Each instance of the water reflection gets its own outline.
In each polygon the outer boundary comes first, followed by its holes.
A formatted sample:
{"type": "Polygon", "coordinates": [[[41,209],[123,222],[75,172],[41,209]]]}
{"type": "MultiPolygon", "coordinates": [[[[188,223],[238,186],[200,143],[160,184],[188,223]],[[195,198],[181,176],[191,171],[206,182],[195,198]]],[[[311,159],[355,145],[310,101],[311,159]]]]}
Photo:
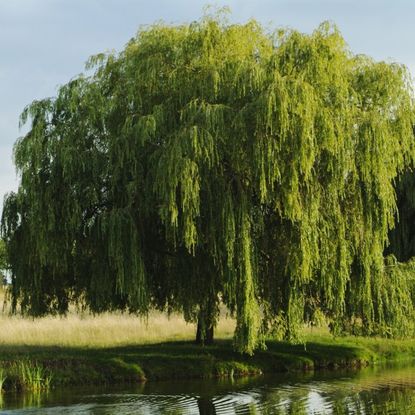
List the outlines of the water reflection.
{"type": "Polygon", "coordinates": [[[74,414],[97,415],[162,414],[171,415],[198,414],[202,415],[259,414],[288,415],[323,414],[337,415],[344,414],[366,415],[371,414],[415,414],[415,366],[409,367],[387,367],[363,370],[355,373],[349,372],[308,375],[303,374],[220,381],[172,382],[149,383],[128,389],[87,390],[77,389],[52,391],[48,394],[22,395],[4,394],[0,402],[3,414],[74,414]]]}

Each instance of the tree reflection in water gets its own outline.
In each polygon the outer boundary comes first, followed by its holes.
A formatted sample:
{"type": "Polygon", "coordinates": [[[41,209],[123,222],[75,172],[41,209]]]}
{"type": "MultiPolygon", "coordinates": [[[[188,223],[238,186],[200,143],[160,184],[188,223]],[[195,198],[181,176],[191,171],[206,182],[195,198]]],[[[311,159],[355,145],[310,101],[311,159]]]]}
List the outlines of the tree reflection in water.
{"type": "Polygon", "coordinates": [[[281,375],[273,377],[219,381],[167,382],[151,382],[135,387],[118,389],[69,389],[52,391],[47,394],[3,394],[0,403],[3,414],[32,414],[36,413],[55,414],[127,415],[134,414],[149,415],[153,414],[174,415],[196,414],[203,415],[251,414],[294,415],[323,414],[335,415],[352,414],[360,415],[379,414],[408,414],[415,413],[415,367],[397,368],[387,368],[367,369],[354,373],[342,373],[281,375]]]}

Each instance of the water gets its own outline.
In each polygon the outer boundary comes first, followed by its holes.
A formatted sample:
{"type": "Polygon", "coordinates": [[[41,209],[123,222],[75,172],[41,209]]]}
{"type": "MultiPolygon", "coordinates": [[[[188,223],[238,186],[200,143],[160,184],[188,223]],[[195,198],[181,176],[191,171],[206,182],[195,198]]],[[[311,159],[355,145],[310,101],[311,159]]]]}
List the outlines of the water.
{"type": "Polygon", "coordinates": [[[334,372],[290,375],[284,374],[264,377],[210,381],[193,381],[149,382],[145,384],[119,388],[99,388],[83,389],[79,388],[56,390],[46,393],[21,395],[3,394],[0,402],[1,414],[92,415],[126,415],[135,414],[142,415],[162,414],[171,415],[198,414],[203,415],[254,414],[300,415],[307,414],[415,414],[415,364],[404,366],[396,366],[369,368],[356,372],[334,372]]]}

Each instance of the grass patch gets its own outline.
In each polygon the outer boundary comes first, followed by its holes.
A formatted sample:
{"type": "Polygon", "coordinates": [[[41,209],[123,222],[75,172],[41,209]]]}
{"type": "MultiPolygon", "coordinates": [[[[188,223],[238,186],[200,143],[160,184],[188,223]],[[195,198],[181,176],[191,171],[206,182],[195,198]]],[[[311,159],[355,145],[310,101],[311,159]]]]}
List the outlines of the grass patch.
{"type": "Polygon", "coordinates": [[[325,328],[304,328],[304,344],[294,345],[284,342],[268,341],[266,351],[257,351],[253,357],[238,354],[232,350],[232,339],[235,323],[223,309],[216,333],[216,344],[209,347],[200,347],[192,343],[195,333],[195,326],[185,322],[181,316],[152,312],[146,320],[120,313],[93,316],[87,313],[78,314],[73,311],[66,317],[49,317],[35,320],[18,316],[10,316],[6,306],[0,314],[0,390],[37,390],[59,385],[108,384],[164,379],[179,379],[252,376],[268,373],[304,371],[318,369],[357,368],[377,361],[415,359],[415,342],[411,340],[390,340],[386,339],[349,337],[333,338],[325,328]]]}
{"type": "MultiPolygon", "coordinates": [[[[214,346],[206,347],[197,346],[188,341],[171,342],[149,345],[132,345],[107,348],[58,347],[38,346],[0,347],[0,368],[6,379],[3,384],[3,389],[9,389],[14,385],[8,382],[9,376],[22,360],[26,362],[37,362],[31,365],[34,381],[21,381],[21,384],[36,384],[36,379],[44,379],[43,373],[49,373],[49,383],[53,385],[112,384],[126,382],[142,382],[146,380],[179,379],[250,376],[269,373],[305,371],[315,369],[358,368],[374,362],[391,359],[413,359],[415,355],[415,342],[379,339],[347,338],[334,339],[328,336],[319,336],[319,339],[311,339],[304,345],[292,345],[285,342],[268,342],[268,350],[255,353],[252,357],[233,352],[231,340],[218,340],[214,346]]],[[[27,379],[23,375],[22,370],[20,378],[27,379]]]]}
{"type": "MultiPolygon", "coordinates": [[[[142,318],[126,313],[116,312],[93,315],[88,312],[79,312],[72,306],[67,316],[49,316],[35,319],[18,315],[10,315],[10,309],[8,303],[4,301],[4,292],[0,286],[0,334],[0,346],[47,346],[93,348],[102,348],[142,344],[150,344],[188,340],[195,338],[196,328],[195,324],[187,323],[180,314],[174,313],[170,315],[155,311],[150,312],[147,318],[142,318]]],[[[215,333],[216,337],[222,339],[231,339],[235,328],[235,319],[229,318],[226,310],[222,309],[219,321],[215,333]]]]}
{"type": "Polygon", "coordinates": [[[0,393],[3,389],[3,386],[6,379],[6,373],[4,369],[2,367],[0,370],[0,393]]]}
{"type": "Polygon", "coordinates": [[[35,392],[49,389],[52,383],[52,377],[50,369],[46,369],[43,365],[35,361],[24,359],[4,361],[1,363],[0,374],[0,390],[30,391],[35,392]]]}
{"type": "MultiPolygon", "coordinates": [[[[51,316],[38,319],[24,318],[20,316],[11,316],[4,313],[0,314],[0,345],[19,346],[23,345],[36,346],[83,347],[103,348],[115,346],[123,346],[135,344],[151,344],[169,341],[177,341],[193,339],[196,329],[194,324],[186,323],[180,315],[174,314],[170,316],[157,312],[151,312],[147,319],[140,318],[132,315],[120,313],[107,313],[95,316],[88,313],[78,314],[74,312],[65,317],[51,316]]],[[[232,338],[235,325],[234,320],[224,316],[219,322],[216,333],[218,338],[232,338]]]]}

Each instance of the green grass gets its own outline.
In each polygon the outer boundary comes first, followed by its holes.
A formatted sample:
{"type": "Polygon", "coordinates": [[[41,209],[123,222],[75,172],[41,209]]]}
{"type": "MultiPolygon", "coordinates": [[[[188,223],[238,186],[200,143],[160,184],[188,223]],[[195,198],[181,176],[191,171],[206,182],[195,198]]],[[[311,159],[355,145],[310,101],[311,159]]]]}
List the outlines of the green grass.
{"type": "Polygon", "coordinates": [[[0,370],[0,391],[3,390],[3,386],[6,379],[6,372],[2,367],[0,370]]]}
{"type": "Polygon", "coordinates": [[[31,361],[27,362],[23,361],[19,361],[17,365],[17,373],[18,371],[17,379],[19,379],[21,389],[36,391],[44,389],[49,389],[51,382],[52,377],[44,367],[36,362],[33,364],[31,361]]]}
{"type": "Polygon", "coordinates": [[[52,376],[49,369],[46,368],[45,362],[39,363],[33,360],[29,360],[25,358],[21,358],[14,360],[10,359],[5,361],[1,360],[0,377],[0,390],[32,391],[33,392],[50,389],[52,381],[52,376]]]}
{"type": "MultiPolygon", "coordinates": [[[[216,345],[209,347],[198,347],[191,342],[195,334],[195,326],[185,322],[181,316],[152,312],[147,320],[120,313],[112,313],[96,316],[71,310],[68,316],[63,318],[54,316],[38,319],[10,316],[6,306],[0,314],[0,390],[38,390],[60,385],[101,384],[113,384],[125,382],[142,382],[146,380],[252,376],[267,373],[364,366],[377,361],[411,359],[415,358],[415,340],[392,340],[373,338],[343,337],[334,339],[325,328],[304,329],[304,344],[294,345],[283,342],[269,341],[267,351],[257,351],[253,357],[241,355],[232,351],[232,339],[235,323],[223,309],[216,332],[216,345]]],[[[0,290],[0,304],[2,295],[0,290]]]]}
{"type": "Polygon", "coordinates": [[[197,346],[188,341],[162,343],[150,345],[125,346],[102,348],[36,346],[0,347],[0,369],[4,379],[3,389],[38,388],[61,385],[100,384],[112,384],[124,382],[141,382],[147,380],[251,376],[267,373],[302,371],[317,369],[332,369],[350,367],[358,368],[376,362],[387,360],[411,359],[415,357],[415,341],[357,338],[349,337],[333,339],[330,335],[319,335],[307,335],[306,345],[292,345],[285,342],[268,342],[266,351],[259,351],[252,357],[239,354],[233,351],[231,340],[218,340],[214,346],[206,347],[197,346]],[[16,380],[16,369],[23,361],[31,370],[31,380],[27,381],[30,377],[26,372],[22,371],[16,380]],[[36,383],[36,379],[42,379],[40,383],[36,383]]]}

